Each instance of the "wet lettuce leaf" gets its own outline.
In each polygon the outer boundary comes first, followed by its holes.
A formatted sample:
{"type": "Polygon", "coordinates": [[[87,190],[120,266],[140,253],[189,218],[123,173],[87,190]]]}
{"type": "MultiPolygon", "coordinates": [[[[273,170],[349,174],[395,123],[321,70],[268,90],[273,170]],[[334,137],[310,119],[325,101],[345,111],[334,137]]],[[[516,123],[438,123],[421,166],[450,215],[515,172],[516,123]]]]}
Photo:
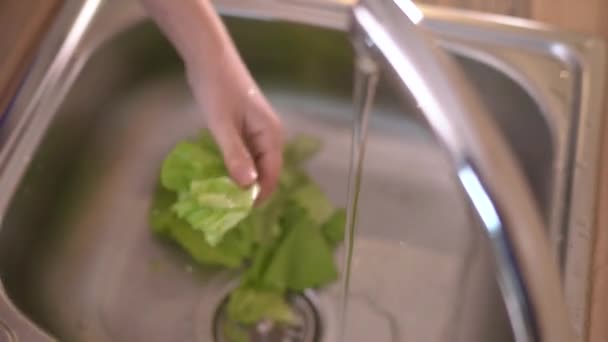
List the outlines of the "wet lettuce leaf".
{"type": "Polygon", "coordinates": [[[150,220],[153,232],[171,239],[200,264],[218,266],[232,269],[247,266],[242,274],[240,286],[230,296],[228,306],[229,318],[234,321],[232,327],[254,324],[263,319],[285,324],[294,324],[295,316],[286,301],[286,293],[321,287],[335,280],[338,273],[333,260],[332,251],[344,237],[345,214],[343,209],[336,209],[321,189],[303,168],[303,164],[321,149],[321,143],[317,139],[303,135],[297,136],[286,144],[284,151],[284,165],[277,190],[262,204],[253,206],[259,188],[242,189],[231,180],[223,163],[221,151],[208,131],[203,131],[197,138],[179,142],[167,156],[161,167],[160,184],[155,194],[150,213],[150,220]]]}
{"type": "Polygon", "coordinates": [[[247,241],[241,239],[237,231],[231,232],[216,246],[209,245],[204,235],[200,232],[191,229],[185,221],[181,220],[173,224],[170,234],[173,240],[181,246],[185,251],[189,253],[194,260],[203,265],[216,266],[221,266],[233,269],[242,266],[243,262],[249,255],[251,251],[251,244],[247,241]]]}
{"type": "Polygon", "coordinates": [[[314,224],[322,224],[331,216],[335,208],[318,185],[312,182],[309,182],[296,188],[290,196],[294,203],[307,211],[307,217],[311,219],[314,224]]]}
{"type": "Polygon", "coordinates": [[[285,230],[284,236],[278,243],[275,250],[267,264],[266,268],[262,274],[262,279],[258,282],[265,286],[278,290],[302,291],[309,288],[321,287],[337,279],[337,270],[334,264],[332,252],[319,227],[305,210],[301,208],[294,202],[290,202],[289,208],[282,221],[285,230]]]}
{"type": "Polygon", "coordinates": [[[251,263],[245,272],[241,279],[241,285],[259,289],[273,290],[272,291],[282,292],[285,288],[280,288],[274,287],[270,284],[264,282],[264,274],[268,268],[269,264],[273,260],[273,256],[277,250],[278,242],[275,241],[273,244],[259,246],[254,253],[251,263]]]}
{"type": "Polygon", "coordinates": [[[186,220],[194,229],[203,232],[208,243],[213,246],[217,245],[228,231],[236,227],[241,221],[247,217],[252,208],[260,188],[256,185],[243,189],[226,176],[192,181],[188,190],[179,192],[178,198],[172,208],[179,218],[186,220]]]}
{"type": "Polygon", "coordinates": [[[244,324],[254,324],[263,320],[271,320],[274,322],[286,324],[294,324],[297,318],[287,302],[283,293],[274,291],[263,290],[247,287],[240,287],[233,291],[229,299],[227,310],[228,317],[230,320],[244,324]]]}
{"type": "Polygon", "coordinates": [[[298,292],[310,288],[321,287],[337,279],[337,270],[333,261],[332,246],[319,225],[310,218],[309,213],[295,202],[290,201],[285,204],[284,212],[281,217],[282,235],[279,239],[274,240],[273,244],[259,247],[255,252],[252,263],[245,273],[242,283],[255,288],[271,290],[279,292],[292,291],[298,292]]]}
{"type": "Polygon", "coordinates": [[[321,229],[324,236],[328,244],[334,249],[338,244],[344,240],[345,229],[346,223],[346,211],[341,208],[335,210],[328,220],[322,225],[321,229]]]}
{"type": "Polygon", "coordinates": [[[172,226],[176,223],[177,218],[170,208],[174,204],[177,199],[177,195],[173,192],[169,191],[159,184],[155,191],[149,216],[152,229],[155,233],[162,234],[166,234],[170,231],[172,226]]]}
{"type": "Polygon", "coordinates": [[[250,233],[254,242],[261,245],[265,245],[271,243],[281,234],[281,228],[278,223],[280,215],[283,209],[284,198],[279,191],[272,194],[270,198],[260,205],[253,208],[249,214],[240,224],[240,228],[250,233]]]}
{"type": "Polygon", "coordinates": [[[226,319],[223,324],[222,331],[227,341],[232,342],[250,342],[249,334],[247,330],[243,325],[236,321],[231,319],[226,319]]]}
{"type": "Polygon", "coordinates": [[[321,149],[322,145],[320,140],[307,135],[300,134],[291,139],[286,145],[283,153],[285,164],[289,165],[298,166],[311,158],[321,149]]]}
{"type": "Polygon", "coordinates": [[[193,180],[200,180],[228,175],[222,157],[212,150],[190,141],[184,141],[177,144],[163,162],[161,170],[161,182],[166,189],[177,191],[187,191],[193,180]]]}
{"type": "Polygon", "coordinates": [[[199,135],[196,140],[196,144],[206,151],[212,153],[218,157],[221,157],[222,153],[219,147],[216,143],[211,133],[207,130],[203,130],[199,135]]]}
{"type": "Polygon", "coordinates": [[[204,233],[192,229],[186,221],[179,218],[170,208],[177,198],[175,194],[160,186],[156,190],[150,216],[151,225],[154,232],[169,238],[182,247],[185,251],[189,253],[194,260],[203,265],[216,266],[221,266],[229,268],[236,268],[240,267],[245,259],[250,256],[253,250],[253,245],[250,239],[240,230],[236,230],[227,234],[223,241],[216,246],[209,245],[205,237],[204,233]]]}

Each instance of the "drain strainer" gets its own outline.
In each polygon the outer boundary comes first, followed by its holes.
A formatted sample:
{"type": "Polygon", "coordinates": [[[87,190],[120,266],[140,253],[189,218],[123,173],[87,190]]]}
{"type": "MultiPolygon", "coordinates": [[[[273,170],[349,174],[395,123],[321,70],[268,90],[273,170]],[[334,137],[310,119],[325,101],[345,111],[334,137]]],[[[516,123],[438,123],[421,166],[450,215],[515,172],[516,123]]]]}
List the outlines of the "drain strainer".
{"type": "Polygon", "coordinates": [[[234,324],[226,319],[227,297],[217,309],[213,325],[214,335],[215,342],[239,342],[243,340],[250,342],[318,342],[321,330],[320,318],[312,301],[304,295],[293,295],[289,297],[289,302],[298,319],[298,324],[294,326],[275,325],[270,322],[260,322],[252,327],[240,326],[232,326],[231,329],[233,336],[227,336],[226,331],[227,325],[234,324]]]}

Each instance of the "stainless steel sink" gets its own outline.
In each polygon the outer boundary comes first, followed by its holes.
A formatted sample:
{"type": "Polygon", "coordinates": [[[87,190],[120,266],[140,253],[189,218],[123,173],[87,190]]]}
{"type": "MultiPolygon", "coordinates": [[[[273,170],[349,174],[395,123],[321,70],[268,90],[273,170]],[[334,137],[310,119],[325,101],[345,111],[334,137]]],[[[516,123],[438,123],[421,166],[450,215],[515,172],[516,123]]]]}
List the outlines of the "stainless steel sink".
{"type": "MultiPolygon", "coordinates": [[[[139,16],[139,9],[128,2],[108,2],[97,27],[87,38],[91,43],[82,47],[82,66],[64,99],[58,96],[57,108],[36,117],[9,116],[0,141],[0,213],[0,276],[7,296],[20,318],[0,316],[0,334],[13,326],[30,327],[34,333],[67,341],[212,341],[215,310],[235,280],[235,274],[198,267],[184,254],[151,235],[146,214],[162,157],[176,141],[193,134],[205,124],[188,90],[177,55],[150,22],[139,16]],[[15,132],[29,124],[29,131],[17,137],[15,132]]],[[[347,341],[513,341],[513,335],[495,279],[492,257],[487,241],[470,212],[448,168],[448,160],[426,128],[415,119],[419,110],[413,102],[402,102],[383,78],[371,123],[360,207],[359,230],[356,239],[347,341]]],[[[601,85],[603,81],[603,45],[597,40],[518,20],[424,6],[425,25],[463,69],[489,109],[513,149],[548,226],[547,236],[560,263],[571,321],[580,340],[586,320],[588,280],[601,85]]],[[[310,171],[336,203],[345,205],[352,118],[351,94],[353,53],[345,33],[346,17],[343,7],[292,1],[270,2],[254,6],[230,0],[218,2],[245,60],[284,120],[288,133],[306,132],[324,139],[325,149],[310,163],[310,171]]],[[[335,341],[338,287],[334,286],[310,295],[320,318],[322,341],[335,341]]]]}

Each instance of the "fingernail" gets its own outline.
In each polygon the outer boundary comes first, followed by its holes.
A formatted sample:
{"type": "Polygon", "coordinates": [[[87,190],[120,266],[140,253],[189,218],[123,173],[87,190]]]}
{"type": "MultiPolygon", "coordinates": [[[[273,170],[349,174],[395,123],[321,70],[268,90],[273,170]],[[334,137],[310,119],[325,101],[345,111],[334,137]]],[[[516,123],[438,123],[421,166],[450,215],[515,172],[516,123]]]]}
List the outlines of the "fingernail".
{"type": "Polygon", "coordinates": [[[251,168],[247,169],[242,169],[240,170],[238,180],[239,178],[243,186],[248,186],[252,184],[257,180],[258,176],[257,172],[254,168],[251,168]]]}
{"type": "Polygon", "coordinates": [[[248,172],[248,176],[250,181],[253,182],[257,181],[258,175],[255,169],[250,169],[248,172]]]}

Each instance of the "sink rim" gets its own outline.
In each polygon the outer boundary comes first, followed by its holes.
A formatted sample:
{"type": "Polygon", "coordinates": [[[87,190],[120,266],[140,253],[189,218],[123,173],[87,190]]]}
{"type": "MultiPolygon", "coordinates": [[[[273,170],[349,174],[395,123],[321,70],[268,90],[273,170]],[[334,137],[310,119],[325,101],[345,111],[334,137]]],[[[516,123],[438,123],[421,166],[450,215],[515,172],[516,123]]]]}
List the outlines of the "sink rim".
{"type": "MultiPolygon", "coordinates": [[[[565,261],[563,270],[567,301],[575,328],[581,333],[586,322],[587,300],[593,222],[591,215],[595,200],[596,169],[599,152],[599,129],[605,48],[602,41],[594,37],[571,33],[532,21],[425,5],[421,7],[426,17],[422,25],[438,36],[439,43],[452,52],[489,64],[510,77],[535,99],[547,117],[548,122],[557,131],[565,129],[566,133],[556,133],[556,146],[564,146],[562,161],[556,168],[562,175],[557,183],[571,183],[566,190],[572,195],[555,201],[558,215],[571,201],[572,207],[562,223],[554,223],[550,233],[555,237],[567,231],[569,235],[557,243],[565,261]],[[515,46],[519,49],[515,54],[524,52],[557,61],[581,76],[571,86],[581,88],[579,96],[564,105],[551,98],[550,75],[534,75],[517,69],[522,63],[510,59],[498,47],[513,52],[515,46]],[[580,121],[579,127],[571,128],[571,124],[554,124],[565,116],[568,123],[580,121]],[[571,152],[567,146],[576,141],[576,150],[571,152]],[[474,47],[467,51],[467,44],[474,47]]],[[[8,134],[5,145],[0,151],[0,223],[27,166],[17,155],[29,156],[34,152],[54,112],[49,110],[42,121],[31,120],[34,114],[8,120],[19,129],[8,134]]],[[[263,12],[285,20],[298,22],[306,19],[306,23],[341,30],[348,29],[347,5],[337,4],[327,7],[316,7],[293,1],[248,1],[246,6],[239,0],[219,0],[216,5],[226,14],[256,16],[263,12]],[[233,12],[237,8],[250,7],[242,12],[233,12]]],[[[94,18],[93,28],[100,27],[117,6],[128,8],[118,25],[110,25],[110,30],[93,30],[83,33],[82,44],[75,46],[76,58],[57,66],[67,73],[66,84],[70,83],[70,75],[76,74],[93,52],[107,40],[133,22],[146,19],[134,1],[118,5],[113,2],[102,7],[98,17],[94,18]]],[[[35,90],[35,85],[45,74],[41,73],[45,65],[35,64],[17,100],[13,111],[26,110],[25,95],[35,90]]],[[[52,54],[57,48],[52,40],[42,47],[41,54],[52,54]]],[[[78,1],[68,2],[66,12],[79,10],[78,1]]],[[[51,35],[60,33],[65,29],[60,21],[54,25],[51,35]]]]}

